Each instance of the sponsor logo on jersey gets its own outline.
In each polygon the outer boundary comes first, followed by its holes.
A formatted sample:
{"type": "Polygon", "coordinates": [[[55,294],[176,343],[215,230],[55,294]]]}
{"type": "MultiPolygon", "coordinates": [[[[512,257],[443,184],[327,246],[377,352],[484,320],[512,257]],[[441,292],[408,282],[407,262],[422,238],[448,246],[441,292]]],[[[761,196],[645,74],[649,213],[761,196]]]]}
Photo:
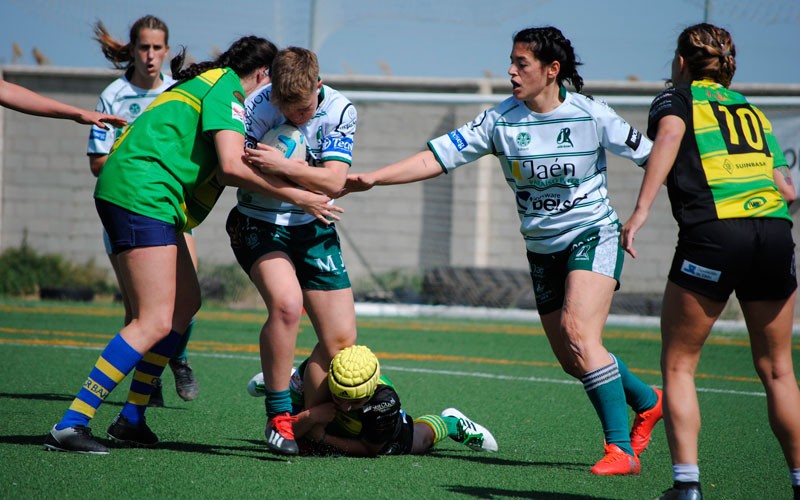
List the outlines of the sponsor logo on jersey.
{"type": "Polygon", "coordinates": [[[341,254],[337,254],[340,268],[338,267],[334,261],[334,255],[327,255],[324,260],[321,258],[315,258],[315,263],[317,267],[321,272],[328,273],[339,274],[346,273],[345,266],[341,254]]]}
{"type": "Polygon", "coordinates": [[[241,122],[244,126],[245,122],[245,110],[243,106],[237,102],[231,102],[232,115],[232,119],[241,122]]]}
{"type": "Polygon", "coordinates": [[[378,412],[384,412],[389,409],[396,405],[396,401],[393,396],[389,401],[383,401],[376,404],[368,404],[364,406],[362,412],[365,413],[373,411],[378,412]]]}
{"type": "Polygon", "coordinates": [[[449,133],[448,132],[448,136],[458,151],[462,151],[464,149],[468,146],[467,142],[459,131],[456,130],[449,133]]]}
{"type": "Polygon", "coordinates": [[[108,396],[109,392],[103,386],[96,382],[92,378],[88,378],[84,383],[84,388],[99,398],[104,400],[108,396]]]}
{"type": "Polygon", "coordinates": [[[531,137],[529,133],[525,132],[520,132],[515,139],[517,146],[521,149],[525,148],[529,145],[531,141],[531,137]]]}
{"type": "Polygon", "coordinates": [[[746,211],[760,208],[764,206],[767,202],[766,198],[761,196],[757,196],[747,200],[743,205],[743,209],[746,211]]]}
{"type": "Polygon", "coordinates": [[[726,158],[723,164],[723,168],[730,174],[732,174],[733,170],[733,166],[729,160],[727,159],[726,158]]]}
{"type": "Polygon", "coordinates": [[[555,294],[554,291],[546,286],[543,282],[537,281],[534,286],[534,292],[537,303],[543,303],[554,299],[555,294]]]}
{"type": "Polygon", "coordinates": [[[141,108],[138,103],[132,103],[129,107],[129,111],[133,117],[137,115],[141,112],[141,108]]]}
{"type": "Polygon", "coordinates": [[[637,150],[641,142],[642,135],[639,131],[632,127],[630,127],[628,135],[625,143],[633,150],[637,150]]]}
{"type": "Polygon", "coordinates": [[[721,276],[721,271],[708,268],[698,265],[687,260],[684,260],[681,266],[681,272],[688,275],[701,279],[714,282],[718,282],[721,276]]]}
{"type": "MultiPolygon", "coordinates": [[[[576,198],[573,200],[570,199],[562,200],[560,195],[556,193],[548,193],[535,199],[531,199],[528,204],[530,210],[537,212],[547,212],[551,214],[562,213],[569,211],[581,202],[585,200],[588,196],[583,196],[576,198]]],[[[518,204],[521,202],[520,198],[518,195],[518,204]]]]}
{"type": "Polygon", "coordinates": [[[348,155],[352,155],[353,141],[351,137],[326,137],[321,148],[325,152],[336,152],[348,155]]]}
{"type": "Polygon", "coordinates": [[[107,136],[107,132],[108,131],[99,129],[93,128],[92,127],[91,133],[91,137],[92,139],[96,139],[100,141],[105,141],[107,136]]]}
{"type": "Polygon", "coordinates": [[[534,264],[531,264],[530,268],[532,277],[537,278],[543,278],[545,273],[545,267],[534,264]]]}
{"type": "Polygon", "coordinates": [[[246,133],[245,138],[245,148],[249,148],[254,149],[257,147],[258,140],[254,137],[246,133]]]}
{"type": "Polygon", "coordinates": [[[254,233],[248,233],[245,238],[245,245],[252,250],[256,248],[259,244],[259,238],[258,234],[254,233]]]}
{"type": "Polygon", "coordinates": [[[590,261],[589,250],[590,252],[590,247],[584,243],[582,241],[576,252],[574,259],[577,261],[590,261]]]}
{"type": "Polygon", "coordinates": [[[556,141],[559,148],[574,147],[574,145],[571,140],[570,137],[571,132],[570,128],[566,127],[561,129],[557,137],[556,141]]]}

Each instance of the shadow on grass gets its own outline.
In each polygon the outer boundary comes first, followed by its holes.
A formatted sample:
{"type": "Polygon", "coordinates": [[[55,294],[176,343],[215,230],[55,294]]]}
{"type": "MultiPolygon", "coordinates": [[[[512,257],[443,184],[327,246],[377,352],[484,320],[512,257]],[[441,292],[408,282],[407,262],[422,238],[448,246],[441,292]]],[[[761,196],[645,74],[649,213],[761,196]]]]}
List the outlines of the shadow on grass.
{"type": "Polygon", "coordinates": [[[541,500],[614,500],[610,498],[566,493],[560,493],[537,491],[524,491],[505,489],[462,486],[450,486],[446,488],[451,492],[461,494],[475,498],[486,499],[507,498],[521,498],[541,500]]]}
{"type": "MultiPolygon", "coordinates": [[[[262,442],[254,440],[246,440],[253,446],[231,446],[173,441],[160,441],[157,445],[150,447],[154,452],[163,450],[217,456],[233,456],[241,458],[251,458],[264,461],[280,462],[293,457],[280,457],[270,454],[262,442]]],[[[34,446],[43,447],[46,432],[34,435],[0,435],[0,444],[7,444],[25,446],[34,446]]],[[[127,446],[104,439],[96,439],[108,446],[112,453],[117,450],[134,449],[146,449],[132,446],[127,446]]]]}
{"type": "Polygon", "coordinates": [[[429,453],[433,456],[469,461],[482,464],[491,465],[514,466],[542,467],[582,471],[588,470],[594,463],[532,461],[510,460],[498,457],[496,454],[488,453],[477,453],[467,450],[463,452],[450,450],[433,450],[429,453]]]}
{"type": "MultiPolygon", "coordinates": [[[[58,401],[71,402],[75,399],[75,394],[70,395],[68,394],[41,393],[0,393],[0,400],[5,399],[31,400],[48,401],[58,401]]],[[[122,407],[126,403],[119,401],[104,401],[102,406],[113,406],[122,407]]],[[[157,408],[183,411],[187,410],[187,408],[166,405],[157,408]]]]}

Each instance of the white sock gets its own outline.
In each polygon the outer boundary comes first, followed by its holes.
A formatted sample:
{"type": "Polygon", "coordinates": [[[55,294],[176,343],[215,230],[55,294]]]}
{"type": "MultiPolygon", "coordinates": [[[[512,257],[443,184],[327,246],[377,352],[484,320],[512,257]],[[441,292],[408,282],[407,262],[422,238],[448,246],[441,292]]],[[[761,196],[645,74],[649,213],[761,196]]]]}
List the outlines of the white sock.
{"type": "Polygon", "coordinates": [[[672,466],[673,470],[673,479],[677,482],[699,482],[699,466],[696,464],[675,464],[672,466]]]}
{"type": "Polygon", "coordinates": [[[793,468],[795,469],[790,469],[790,472],[791,482],[793,486],[800,486],[800,468],[793,468]]]}

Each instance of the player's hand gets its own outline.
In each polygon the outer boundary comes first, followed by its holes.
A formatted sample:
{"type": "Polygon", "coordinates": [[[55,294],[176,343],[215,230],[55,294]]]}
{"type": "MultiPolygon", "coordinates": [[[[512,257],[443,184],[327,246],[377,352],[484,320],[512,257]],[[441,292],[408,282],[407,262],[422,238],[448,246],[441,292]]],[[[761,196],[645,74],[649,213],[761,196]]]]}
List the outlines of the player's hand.
{"type": "Polygon", "coordinates": [[[116,128],[121,128],[127,125],[127,120],[123,118],[113,115],[102,113],[95,111],[84,111],[73,119],[78,123],[89,125],[93,125],[106,130],[109,128],[107,123],[116,128]]]}
{"type": "Polygon", "coordinates": [[[620,238],[620,243],[623,249],[634,258],[636,258],[637,253],[633,246],[635,240],[635,236],[639,229],[644,226],[648,216],[648,211],[641,209],[636,209],[626,223],[622,227],[620,238]]]}
{"type": "Polygon", "coordinates": [[[307,411],[310,419],[317,424],[321,425],[323,427],[334,419],[336,414],[336,408],[332,402],[328,402],[313,407],[307,411]]]}
{"type": "Polygon", "coordinates": [[[325,427],[326,426],[317,424],[310,429],[305,436],[312,441],[317,442],[321,442],[326,434],[325,427]]]}
{"type": "Polygon", "coordinates": [[[338,195],[337,198],[353,192],[359,192],[366,191],[375,186],[375,182],[368,173],[362,173],[358,174],[352,174],[348,175],[344,187],[338,195]]]}
{"type": "Polygon", "coordinates": [[[268,174],[288,176],[287,169],[294,165],[301,166],[306,164],[301,160],[287,160],[282,152],[275,148],[266,144],[258,143],[255,148],[245,148],[245,160],[262,172],[268,174]]]}
{"type": "Polygon", "coordinates": [[[341,219],[337,214],[345,212],[342,208],[335,205],[329,205],[331,198],[325,195],[303,190],[301,193],[302,199],[298,200],[294,203],[301,208],[308,214],[313,216],[320,221],[328,225],[341,219]]]}

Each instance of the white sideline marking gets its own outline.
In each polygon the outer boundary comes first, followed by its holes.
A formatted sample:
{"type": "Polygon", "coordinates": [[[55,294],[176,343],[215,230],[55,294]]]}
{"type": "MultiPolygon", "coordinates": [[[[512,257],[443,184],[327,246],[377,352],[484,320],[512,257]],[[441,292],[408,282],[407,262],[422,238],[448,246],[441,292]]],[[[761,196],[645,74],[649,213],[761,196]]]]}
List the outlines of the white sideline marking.
{"type": "MultiPolygon", "coordinates": [[[[430,368],[418,368],[382,365],[388,371],[405,372],[467,377],[501,380],[508,380],[538,383],[580,385],[582,382],[572,379],[556,379],[550,378],[517,376],[487,373],[429,369],[430,368]]],[[[259,362],[259,356],[197,352],[191,351],[191,357],[204,357],[220,359],[235,359],[259,362]]],[[[728,390],[697,387],[697,392],[705,393],[763,397],[767,396],[764,392],[728,390]]],[[[99,347],[43,345],[38,345],[34,347],[47,347],[82,350],[94,350],[99,351],[104,349],[99,347]]],[[[19,343],[6,343],[2,346],[20,346],[31,347],[31,344],[19,343]]],[[[302,362],[302,359],[296,359],[295,362],[302,362]]]]}

